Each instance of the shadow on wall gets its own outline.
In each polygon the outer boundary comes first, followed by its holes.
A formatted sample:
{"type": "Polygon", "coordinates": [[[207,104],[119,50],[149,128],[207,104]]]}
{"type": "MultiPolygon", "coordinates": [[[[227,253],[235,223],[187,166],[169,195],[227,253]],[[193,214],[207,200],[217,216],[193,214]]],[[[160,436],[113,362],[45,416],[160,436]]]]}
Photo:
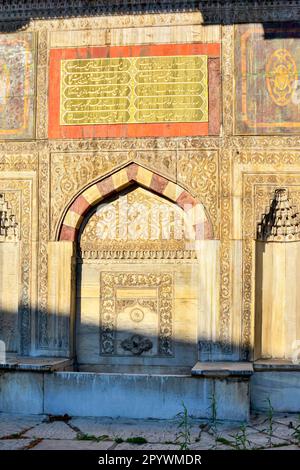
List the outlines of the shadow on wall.
{"type": "MultiPolygon", "coordinates": [[[[191,369],[198,360],[207,361],[224,359],[224,354],[220,343],[197,338],[197,324],[194,329],[194,340],[188,340],[184,338],[184,334],[178,334],[174,328],[173,338],[168,341],[157,330],[157,334],[153,334],[153,324],[151,333],[147,330],[147,324],[143,329],[121,329],[111,328],[108,332],[100,328],[99,311],[91,312],[90,321],[81,322],[80,315],[80,309],[78,309],[76,322],[75,343],[75,350],[73,355],[69,353],[72,341],[70,330],[70,320],[66,314],[54,315],[48,314],[44,332],[46,336],[42,347],[38,343],[39,339],[37,333],[32,341],[31,357],[67,357],[71,355],[75,358],[75,365],[79,370],[105,372],[131,372],[142,373],[146,367],[151,369],[155,373],[173,373],[176,368],[177,373],[190,373],[191,369]]],[[[4,341],[6,353],[20,354],[20,349],[19,345],[20,329],[17,312],[0,311],[0,341],[4,341]]],[[[228,347],[233,351],[238,351],[238,344],[232,344],[228,347]]],[[[191,321],[187,316],[185,322],[186,326],[191,321]]]]}
{"type": "MultiPolygon", "coordinates": [[[[11,32],[26,29],[31,20],[37,20],[84,17],[92,17],[110,15],[127,15],[176,13],[193,12],[200,12],[203,19],[203,25],[221,24],[225,25],[249,23],[259,23],[268,25],[267,21],[272,20],[272,9],[276,13],[279,8],[276,2],[266,1],[264,6],[261,1],[245,0],[239,4],[234,1],[221,2],[217,1],[176,0],[164,1],[150,0],[143,2],[136,0],[125,1],[119,0],[100,0],[96,1],[84,0],[75,0],[66,7],[64,2],[60,0],[49,0],[42,3],[38,0],[31,0],[30,8],[26,7],[27,1],[18,0],[12,5],[9,1],[7,5],[0,6],[0,32],[11,32]]],[[[266,32],[266,39],[300,37],[297,31],[297,22],[300,18],[300,11],[290,6],[286,19],[283,14],[279,18],[286,21],[292,20],[295,24],[296,28],[288,31],[276,31],[285,23],[277,22],[273,32],[266,32]],[[291,10],[294,11],[291,17],[291,10]]]]}

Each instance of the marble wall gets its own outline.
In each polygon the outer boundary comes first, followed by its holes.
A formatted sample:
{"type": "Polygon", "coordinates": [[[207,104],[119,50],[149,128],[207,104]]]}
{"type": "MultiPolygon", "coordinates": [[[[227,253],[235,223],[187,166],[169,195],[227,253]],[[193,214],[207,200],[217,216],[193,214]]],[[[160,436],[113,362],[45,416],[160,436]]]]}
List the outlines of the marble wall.
{"type": "MultiPolygon", "coordinates": [[[[283,39],[277,20],[291,20],[289,9],[283,5],[276,9],[240,13],[247,24],[242,26],[229,22],[208,24],[200,12],[113,15],[56,19],[32,19],[22,32],[0,34],[0,108],[5,110],[0,119],[0,192],[10,193],[13,212],[18,215],[20,248],[18,265],[19,307],[12,301],[8,309],[19,318],[14,333],[19,337],[19,351],[24,354],[41,355],[72,355],[76,349],[75,326],[78,321],[78,296],[76,308],[76,289],[86,297],[85,285],[78,283],[77,239],[83,221],[101,198],[114,197],[114,190],[136,184],[179,206],[185,203],[201,207],[201,215],[195,224],[199,256],[195,266],[179,248],[180,258],[162,263],[155,258],[141,268],[124,253],[119,255],[123,269],[100,250],[105,261],[95,278],[96,313],[83,309],[84,321],[100,326],[100,272],[170,272],[174,280],[174,317],[191,347],[191,352],[178,353],[184,365],[191,365],[198,358],[236,360],[253,358],[255,337],[258,345],[261,341],[255,319],[261,312],[257,283],[266,281],[273,263],[265,263],[261,274],[256,273],[257,228],[277,188],[287,188],[297,212],[300,207],[300,141],[297,130],[298,30],[291,22],[286,30],[291,36],[283,39]],[[113,100],[112,119],[107,117],[108,95],[92,97],[93,83],[106,85],[115,58],[128,58],[131,73],[124,72],[129,106],[128,122],[119,122],[122,117],[118,112],[121,95],[113,100]],[[154,86],[159,77],[156,71],[137,79],[150,80],[151,89],[158,93],[154,109],[143,122],[137,121],[136,66],[145,57],[161,57],[155,64],[161,66],[162,88],[154,86]],[[28,50],[23,55],[29,63],[7,60],[9,50],[27,39],[28,50]],[[176,93],[164,101],[166,96],[183,76],[189,92],[181,103],[176,93]],[[66,74],[74,60],[78,67],[93,67],[88,70],[66,74]],[[21,108],[25,118],[20,124],[14,120],[14,110],[21,108]],[[268,27],[257,26],[265,13],[268,19],[268,27]],[[164,116],[160,115],[160,96],[163,96],[164,116]],[[194,85],[201,88],[196,97],[191,92],[194,85]],[[85,114],[79,123],[75,118],[75,112],[85,114]],[[176,74],[169,73],[168,66],[172,61],[176,74]],[[72,103],[66,95],[75,91],[72,103]],[[204,69],[194,68],[197,60],[204,69]],[[249,106],[247,117],[243,106],[249,106]],[[165,112],[169,105],[173,112],[165,112]],[[182,57],[182,68],[177,66],[182,57]]],[[[288,317],[292,313],[282,302],[277,318],[288,317]]],[[[268,290],[264,288],[266,304],[276,303],[268,290]]],[[[143,107],[154,106],[147,94],[143,107]]],[[[285,281],[294,276],[283,269],[285,281]]],[[[110,79],[107,93],[113,92],[110,79]]],[[[94,336],[95,349],[100,346],[94,336]]],[[[76,330],[80,337],[81,325],[76,330]]]]}

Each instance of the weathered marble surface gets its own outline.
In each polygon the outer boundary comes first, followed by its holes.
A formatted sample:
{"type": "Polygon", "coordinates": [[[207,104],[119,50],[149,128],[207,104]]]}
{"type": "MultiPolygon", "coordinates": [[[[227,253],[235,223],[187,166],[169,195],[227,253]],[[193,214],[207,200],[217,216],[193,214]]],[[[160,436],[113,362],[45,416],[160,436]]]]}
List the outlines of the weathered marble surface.
{"type": "MultiPolygon", "coordinates": [[[[81,319],[78,304],[76,309],[75,293],[80,289],[79,265],[74,244],[59,238],[63,221],[69,221],[65,240],[76,240],[87,210],[89,198],[104,196],[106,202],[116,188],[128,183],[122,179],[128,168],[133,182],[174,202],[181,198],[177,191],[183,191],[182,201],[200,201],[212,239],[199,246],[199,262],[195,274],[180,249],[172,263],[177,294],[174,315],[176,328],[172,333],[192,344],[185,350],[182,343],[180,353],[185,367],[193,367],[196,361],[250,361],[263,355],[292,360],[291,342],[299,337],[298,240],[286,249],[283,241],[278,248],[266,240],[267,249],[257,250],[257,227],[279,188],[286,188],[297,213],[300,209],[300,138],[290,120],[297,110],[291,101],[282,109],[272,100],[272,109],[281,120],[275,136],[254,124],[250,135],[237,135],[235,101],[234,82],[238,83],[240,70],[234,56],[238,30],[230,20],[232,12],[227,2],[219,11],[209,10],[215,21],[207,25],[200,11],[132,15],[126,14],[55,19],[33,19],[24,25],[24,31],[10,37],[36,39],[36,54],[32,54],[28,71],[29,101],[34,102],[33,108],[29,106],[29,128],[14,139],[2,135],[0,143],[0,189],[10,203],[19,224],[17,246],[5,247],[2,241],[0,286],[1,322],[6,331],[0,338],[9,343],[9,349],[25,355],[48,357],[72,357],[78,346],[73,340],[76,324],[81,319]],[[59,49],[106,47],[154,47],[165,39],[164,47],[177,39],[183,47],[197,42],[208,48],[221,43],[221,71],[214,76],[215,84],[222,80],[222,96],[217,95],[217,85],[209,97],[209,107],[218,111],[213,120],[216,127],[210,136],[171,136],[166,132],[156,137],[132,138],[127,134],[101,138],[92,133],[82,134],[79,139],[62,134],[59,139],[49,139],[48,118],[52,103],[48,103],[49,57],[59,49]],[[218,25],[220,12],[227,20],[218,25]],[[36,97],[32,81],[34,73],[36,78],[36,97]],[[134,179],[134,165],[141,179],[134,179]],[[255,263],[261,254],[263,263],[255,263]],[[221,114],[221,129],[217,120],[221,114]],[[259,308],[262,299],[264,308],[259,308]]],[[[42,413],[42,385],[29,373],[23,376],[14,376],[2,387],[15,398],[13,406],[2,394],[0,401],[12,411],[20,412],[34,395],[37,402],[31,402],[32,412],[42,413]],[[27,392],[20,396],[11,393],[23,385],[27,392]]],[[[253,399],[261,407],[255,388],[274,393],[276,407],[283,406],[282,396],[296,412],[300,406],[290,398],[293,389],[297,395],[298,370],[287,376],[281,366],[281,376],[261,375],[261,384],[253,382],[253,399]]],[[[239,3],[235,14],[239,21],[252,25],[258,22],[295,20],[299,16],[300,2],[293,0],[291,8],[278,1],[270,8],[246,8],[239,3]]],[[[94,327],[90,354],[95,358],[100,322],[100,280],[97,273],[87,279],[85,321],[94,327]]],[[[125,249],[115,258],[107,249],[99,262],[108,271],[117,271],[124,262],[128,271],[137,272],[138,255],[125,249]]],[[[146,243],[139,269],[146,272],[163,271],[168,263],[158,263],[158,251],[151,257],[146,243]]],[[[1,106],[11,99],[7,91],[7,66],[1,61],[1,106]]],[[[1,120],[13,121],[22,100],[19,96],[11,115],[1,113],[1,120]]],[[[285,39],[283,44],[293,52],[299,37],[285,39]]],[[[287,82],[290,86],[296,74],[292,66],[287,82]]],[[[280,67],[271,74],[280,82],[280,67]]],[[[217,56],[212,58],[214,72],[218,69],[217,56]]],[[[61,12],[71,8],[64,1],[61,12]]],[[[1,44],[11,36],[1,35],[1,44]]],[[[5,15],[14,20],[6,6],[5,15]]],[[[290,89],[285,98],[292,98],[290,89]]]]}

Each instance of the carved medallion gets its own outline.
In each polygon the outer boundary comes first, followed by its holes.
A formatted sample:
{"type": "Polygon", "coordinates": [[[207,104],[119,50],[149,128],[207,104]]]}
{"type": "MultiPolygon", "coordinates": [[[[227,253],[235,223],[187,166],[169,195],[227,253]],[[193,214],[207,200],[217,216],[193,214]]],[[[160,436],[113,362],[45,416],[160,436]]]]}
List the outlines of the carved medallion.
{"type": "Polygon", "coordinates": [[[268,91],[273,101],[279,106],[286,106],[290,102],[294,89],[294,84],[298,77],[297,72],[297,67],[294,59],[291,53],[285,49],[277,49],[270,56],[266,66],[266,82],[268,91]]]}

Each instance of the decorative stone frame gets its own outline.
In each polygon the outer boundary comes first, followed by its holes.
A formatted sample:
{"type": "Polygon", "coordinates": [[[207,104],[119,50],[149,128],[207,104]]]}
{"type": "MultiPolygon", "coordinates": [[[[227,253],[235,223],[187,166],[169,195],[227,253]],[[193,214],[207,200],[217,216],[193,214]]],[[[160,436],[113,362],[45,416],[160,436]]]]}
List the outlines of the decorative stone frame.
{"type": "MultiPolygon", "coordinates": [[[[56,235],[56,239],[62,241],[75,241],[81,222],[90,209],[102,200],[120,191],[131,184],[136,183],[143,187],[169,199],[183,209],[193,210],[197,206],[203,205],[194,197],[182,187],[163,177],[134,163],[132,163],[126,167],[94,184],[86,189],[74,199],[65,214],[56,235]]],[[[196,238],[203,232],[205,240],[213,238],[213,230],[205,211],[203,207],[204,210],[197,210],[193,219],[196,238]]]]}
{"type": "Polygon", "coordinates": [[[186,211],[188,215],[191,213],[196,242],[212,241],[213,235],[213,228],[203,205],[185,189],[177,184],[135,163],[131,163],[125,167],[89,186],[81,191],[66,208],[58,225],[54,242],[48,242],[48,315],[56,319],[61,328],[56,328],[56,343],[61,345],[61,355],[72,356],[74,351],[76,272],[76,241],[80,226],[84,218],[94,206],[104,199],[116,193],[133,184],[137,184],[156,193],[170,200],[186,211]],[[61,343],[63,338],[68,338],[63,345],[61,343]]]}

